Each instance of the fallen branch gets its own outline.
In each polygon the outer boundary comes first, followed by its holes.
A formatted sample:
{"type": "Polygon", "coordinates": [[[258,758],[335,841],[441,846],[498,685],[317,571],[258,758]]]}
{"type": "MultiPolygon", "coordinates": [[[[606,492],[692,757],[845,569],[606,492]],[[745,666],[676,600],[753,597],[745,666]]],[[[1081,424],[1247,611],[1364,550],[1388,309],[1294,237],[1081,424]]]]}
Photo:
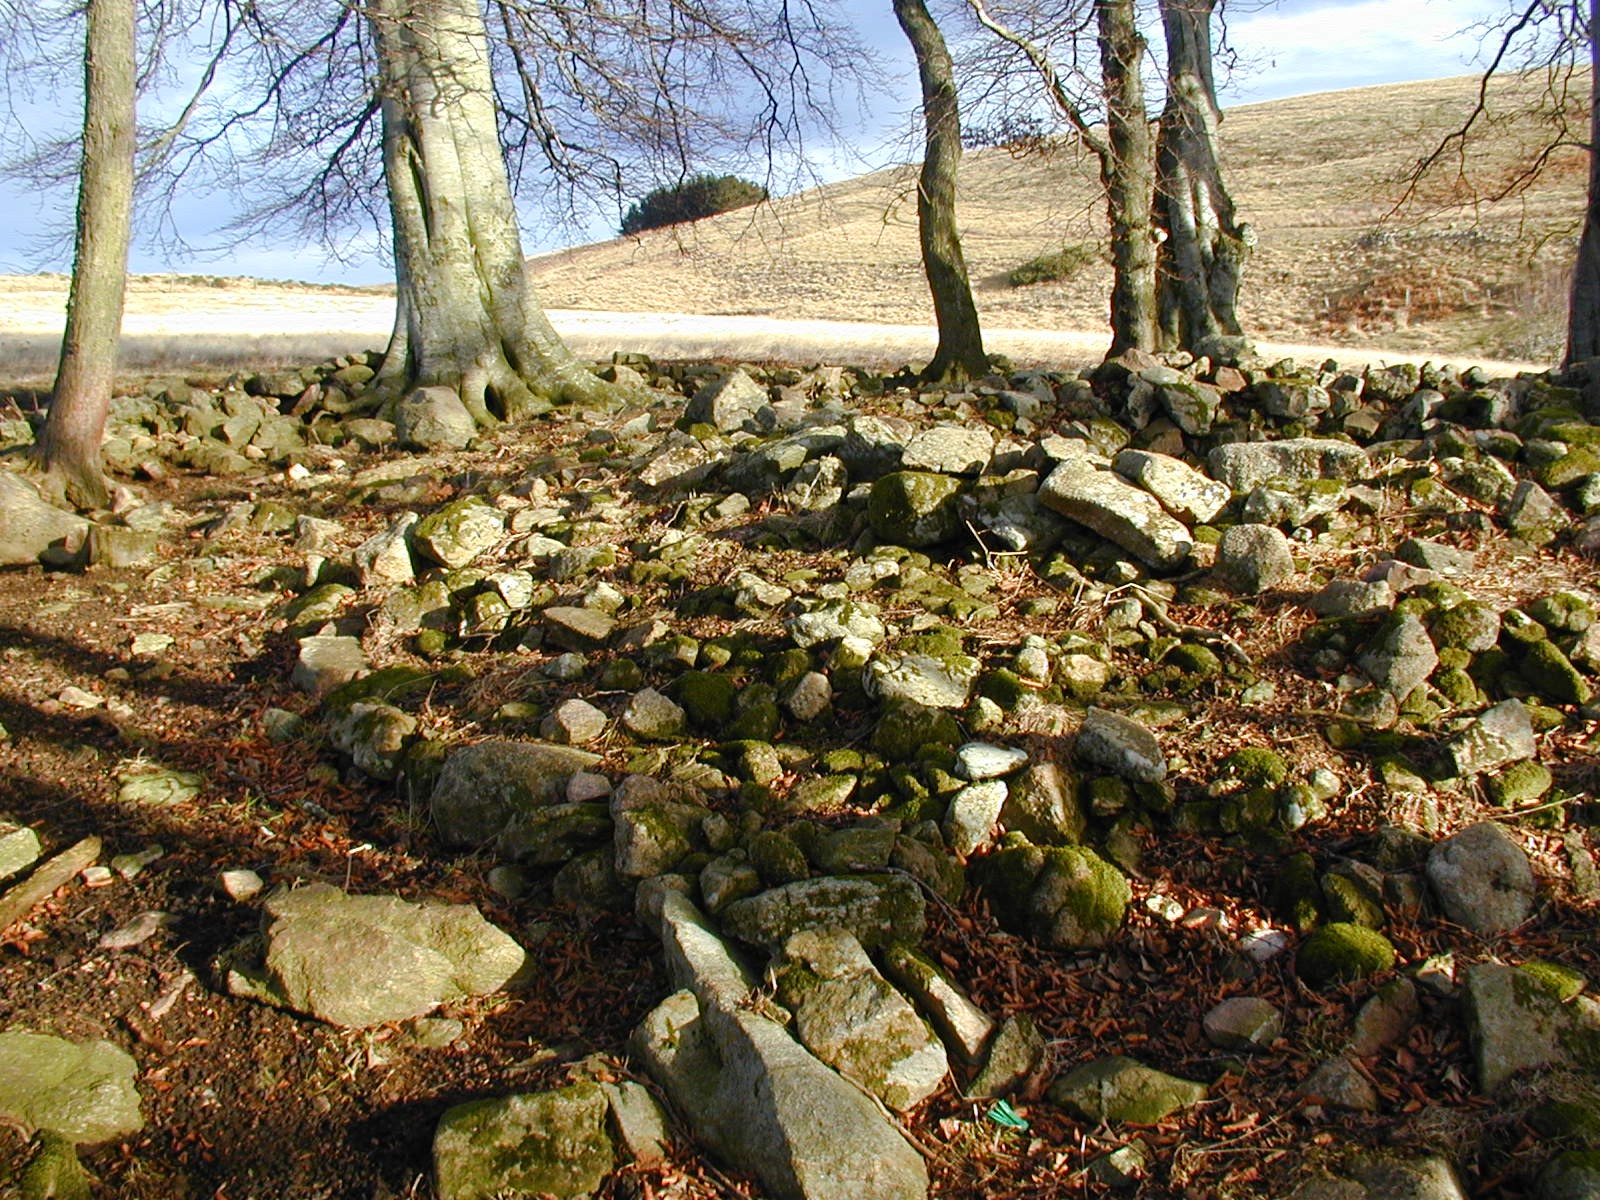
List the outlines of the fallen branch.
{"type": "Polygon", "coordinates": [[[29,878],[0,896],[0,933],[24,917],[35,907],[99,857],[102,847],[101,838],[91,836],[80,841],[39,866],[29,878]]]}
{"type": "Polygon", "coordinates": [[[1245,666],[1253,666],[1253,661],[1232,636],[1204,626],[1178,623],[1168,616],[1158,599],[1138,584],[1128,584],[1116,590],[1132,593],[1140,600],[1144,609],[1156,623],[1168,632],[1181,637],[1191,637],[1219,644],[1245,666]]]}

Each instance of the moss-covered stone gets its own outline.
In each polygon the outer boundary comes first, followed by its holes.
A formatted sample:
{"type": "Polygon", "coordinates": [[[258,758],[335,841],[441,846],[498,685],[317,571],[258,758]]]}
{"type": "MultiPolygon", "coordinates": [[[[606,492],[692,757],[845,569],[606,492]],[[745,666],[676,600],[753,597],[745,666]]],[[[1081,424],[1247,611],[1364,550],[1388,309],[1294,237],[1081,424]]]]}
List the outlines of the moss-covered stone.
{"type": "Polygon", "coordinates": [[[1245,787],[1274,787],[1288,778],[1289,764],[1277,751],[1264,747],[1251,746],[1242,748],[1227,755],[1219,765],[1219,777],[1222,782],[1236,783],[1245,787]]]}
{"type": "Polygon", "coordinates": [[[1048,1094],[1051,1101],[1092,1122],[1156,1124],[1179,1109],[1200,1103],[1208,1092],[1204,1085],[1162,1073],[1125,1057],[1117,1056],[1091,1062],[1069,1072],[1052,1084],[1048,1094]]]}
{"type": "Polygon", "coordinates": [[[872,749],[891,762],[915,762],[924,746],[934,745],[952,749],[964,740],[964,735],[954,715],[948,711],[928,709],[918,705],[900,704],[891,707],[883,713],[873,733],[872,749]]]}
{"type": "Polygon", "coordinates": [[[614,1149],[606,1125],[608,1104],[598,1084],[583,1082],[550,1092],[473,1101],[448,1109],[440,1119],[433,1141],[435,1182],[440,1200],[498,1200],[505,1197],[530,1197],[547,1194],[562,1198],[586,1197],[596,1192],[613,1165],[614,1149]]]}
{"type": "Polygon", "coordinates": [[[1536,959],[1520,965],[1519,969],[1563,1003],[1572,1000],[1587,988],[1588,982],[1582,972],[1550,960],[1536,959]]]}
{"type": "Polygon", "coordinates": [[[1224,666],[1219,656],[1207,646],[1194,643],[1181,643],[1170,651],[1161,662],[1179,672],[1183,682],[1192,685],[1213,679],[1223,674],[1224,666]]]}
{"type": "Polygon", "coordinates": [[[960,480],[950,476],[914,471],[898,471],[882,476],[871,484],[866,514],[874,534],[884,541],[911,547],[929,546],[953,538],[964,529],[956,501],[965,489],[960,480]]]}
{"type": "Polygon", "coordinates": [[[978,877],[990,896],[1002,921],[1015,931],[1029,933],[1050,946],[1067,949],[1104,945],[1122,922],[1132,892],[1120,871],[1085,846],[1040,848],[1013,836],[1003,848],[982,861],[978,877]]]}
{"type": "Polygon", "coordinates": [[[1285,859],[1271,885],[1269,900],[1271,909],[1278,918],[1303,934],[1315,927],[1320,918],[1321,891],[1318,883],[1315,861],[1308,852],[1299,852],[1285,859]]]}
{"type": "Polygon", "coordinates": [[[1490,801],[1504,808],[1511,808],[1537,801],[1547,794],[1554,782],[1550,770],[1537,760],[1529,759],[1512,764],[1485,782],[1490,801]]]}
{"type": "Polygon", "coordinates": [[[1517,671],[1542,698],[1559,704],[1585,705],[1592,697],[1592,688],[1562,651],[1550,640],[1541,640],[1527,645],[1517,664],[1517,671]]]}
{"type": "Polygon", "coordinates": [[[715,732],[728,724],[733,718],[738,689],[734,680],[726,674],[700,670],[691,670],[678,677],[669,691],[682,707],[696,728],[715,732]]]}
{"type": "Polygon", "coordinates": [[[1302,944],[1296,957],[1296,970],[1300,977],[1315,986],[1359,980],[1393,967],[1397,956],[1395,948],[1383,934],[1356,924],[1344,922],[1331,922],[1317,928],[1302,944]]]}
{"type": "Polygon", "coordinates": [[[785,831],[766,830],[753,835],[747,847],[751,863],[755,866],[765,884],[771,888],[809,878],[810,868],[805,854],[792,836],[785,831]]]}

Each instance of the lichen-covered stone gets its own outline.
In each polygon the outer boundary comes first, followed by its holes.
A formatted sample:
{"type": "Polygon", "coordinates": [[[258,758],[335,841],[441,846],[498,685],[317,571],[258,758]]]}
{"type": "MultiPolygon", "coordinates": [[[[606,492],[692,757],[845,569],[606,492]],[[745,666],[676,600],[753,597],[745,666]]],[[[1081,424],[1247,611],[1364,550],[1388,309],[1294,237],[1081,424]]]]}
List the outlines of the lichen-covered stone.
{"type": "Polygon", "coordinates": [[[144,1126],[136,1084],[137,1064],[125,1050],[110,1041],[100,1040],[77,1043],[62,1038],[10,1028],[0,1033],[0,1116],[29,1130],[44,1129],[74,1143],[97,1143],[139,1131],[144,1126]]]}
{"type": "Polygon", "coordinates": [[[600,756],[577,748],[533,742],[490,740],[455,750],[448,758],[433,787],[429,810],[443,842],[453,846],[486,844],[499,835],[516,815],[528,809],[564,801],[568,782],[574,774],[589,771],[600,762],[600,756]]]}
{"type": "Polygon", "coordinates": [[[833,926],[849,930],[869,950],[892,941],[919,941],[926,925],[923,896],[915,882],[902,876],[869,874],[852,876],[820,876],[779,886],[727,906],[719,916],[726,931],[742,941],[775,951],[794,933],[813,928],[833,926]]]}
{"type": "Polygon", "coordinates": [[[1537,887],[1525,852],[1497,821],[1481,821],[1436,844],[1427,861],[1427,877],[1448,918],[1484,937],[1506,932],[1522,924],[1532,913],[1537,887]]]}
{"type": "Polygon", "coordinates": [[[1125,1056],[1112,1056],[1085,1064],[1065,1074],[1050,1086],[1048,1094],[1051,1101],[1092,1122],[1155,1124],[1182,1108],[1191,1107],[1205,1099],[1208,1091],[1204,1085],[1160,1072],[1125,1056]]]}
{"type": "Polygon", "coordinates": [[[504,535],[506,517],[502,513],[480,497],[470,496],[452,502],[420,519],[411,531],[414,548],[430,560],[450,568],[463,568],[485,551],[497,544],[504,535]]]}
{"type": "Polygon", "coordinates": [[[867,513],[873,532],[884,542],[916,548],[951,540],[964,530],[957,501],[964,489],[962,482],[953,476],[920,471],[896,471],[874,480],[869,495],[867,513]]]}
{"type": "Polygon", "coordinates": [[[1151,494],[1128,483],[1114,473],[1083,457],[1064,462],[1055,468],[1040,487],[1039,498],[1045,506],[1089,528],[1158,570],[1175,568],[1188,559],[1193,550],[1193,540],[1187,527],[1166,512],[1151,494]]]}

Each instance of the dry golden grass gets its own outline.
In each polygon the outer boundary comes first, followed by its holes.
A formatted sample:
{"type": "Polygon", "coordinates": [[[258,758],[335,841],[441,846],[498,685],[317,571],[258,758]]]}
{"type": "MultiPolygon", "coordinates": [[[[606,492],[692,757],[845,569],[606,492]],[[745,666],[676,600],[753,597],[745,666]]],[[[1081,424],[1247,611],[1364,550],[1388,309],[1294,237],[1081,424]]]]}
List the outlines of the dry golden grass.
{"type": "MultiPolygon", "coordinates": [[[[1282,342],[1352,344],[1377,340],[1390,349],[1445,355],[1535,359],[1557,353],[1565,278],[1583,206],[1584,164],[1575,152],[1559,160],[1544,184],[1516,202],[1439,210],[1456,176],[1446,171],[1411,210],[1386,223],[1407,168],[1465,116],[1476,92],[1475,76],[1313,95],[1232,109],[1223,122],[1225,163],[1241,214],[1261,238],[1246,279],[1242,314],[1252,334],[1282,342]]],[[[932,316],[918,257],[912,167],[883,171],[687,226],[540,256],[529,264],[545,302],[553,308],[686,312],[925,324],[932,316]]],[[[1010,268],[1061,245],[1104,240],[1093,163],[1066,147],[1047,157],[1015,158],[1002,149],[969,153],[963,166],[960,206],[964,245],[981,309],[991,327],[1103,330],[1110,269],[1100,264],[1067,283],[1012,289],[1004,279],[1010,268]]],[[[1470,161],[1471,185],[1486,191],[1534,153],[1541,131],[1524,122],[1496,129],[1470,161]]],[[[1511,111],[1526,100],[1527,84],[1511,79],[1493,93],[1498,111],[1511,111]]]]}

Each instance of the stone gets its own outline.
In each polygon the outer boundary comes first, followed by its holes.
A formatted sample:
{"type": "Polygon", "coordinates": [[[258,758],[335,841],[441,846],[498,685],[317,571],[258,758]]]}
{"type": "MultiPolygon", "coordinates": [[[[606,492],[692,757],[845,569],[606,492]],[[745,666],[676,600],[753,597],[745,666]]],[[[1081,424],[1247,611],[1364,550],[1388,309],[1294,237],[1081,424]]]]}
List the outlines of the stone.
{"type": "Polygon", "coordinates": [[[956,477],[926,472],[900,470],[881,476],[872,483],[868,498],[867,514],[873,533],[883,542],[913,548],[931,546],[954,538],[965,531],[957,501],[964,491],[964,484],[956,477]]]}
{"type": "Polygon", "coordinates": [[[1543,699],[1558,704],[1582,705],[1588,703],[1593,694],[1592,688],[1558,646],[1545,638],[1526,646],[1517,667],[1519,672],[1543,699]]]}
{"type": "Polygon", "coordinates": [[[766,388],[756,382],[741,368],[735,368],[725,375],[702,386],[689,401],[684,410],[684,421],[689,424],[710,423],[721,433],[744,431],[757,433],[772,429],[776,423],[766,388]]]}
{"type": "Polygon", "coordinates": [[[770,1195],[793,1200],[925,1200],[928,1184],[926,1166],[868,1095],[820,1062],[783,1028],[750,1003],[756,985],[749,973],[685,897],[658,885],[645,884],[638,894],[641,921],[658,928],[669,975],[680,988],[647,1015],[630,1040],[631,1055],[669,1096],[701,1143],[736,1167],[756,1176],[770,1195]]]}
{"type": "Polygon", "coordinates": [[[1466,729],[1450,740],[1448,751],[1455,776],[1462,778],[1495,770],[1510,764],[1532,759],[1537,751],[1531,716],[1521,700],[1511,699],[1497,704],[1478,715],[1466,729]]]}
{"type": "Polygon", "coordinates": [[[1202,1020],[1202,1028],[1207,1040],[1221,1049],[1247,1051],[1269,1047],[1283,1032],[1283,1015],[1275,1006],[1260,997],[1239,996],[1227,999],[1208,1010],[1202,1020]]]}
{"type": "Polygon", "coordinates": [[[1002,1097],[1013,1092],[1038,1071],[1046,1056],[1047,1046],[1043,1035],[1026,1013],[1017,1013],[1002,1020],[991,1038],[981,1067],[963,1091],[968,1098],[1002,1097]]]}
{"type": "Polygon", "coordinates": [[[819,876],[785,884],[727,906],[719,916],[725,930],[740,940],[775,952],[793,933],[820,926],[834,926],[849,930],[868,950],[896,941],[917,942],[925,928],[924,901],[919,887],[910,879],[896,875],[869,874],[845,876],[819,876]]]}
{"type": "Polygon", "coordinates": [[[1395,557],[1401,561],[1445,577],[1457,577],[1471,574],[1476,569],[1476,554],[1440,542],[1417,538],[1407,538],[1395,551],[1395,557]]]}
{"type": "Polygon", "coordinates": [[[102,1040],[79,1042],[13,1028],[0,1032],[0,1115],[30,1130],[47,1130],[75,1144],[93,1144],[138,1132],[144,1126],[136,1083],[137,1065],[133,1057],[113,1042],[102,1040]]]}
{"type": "Polygon", "coordinates": [[[1540,1172],[1536,1182],[1538,1200],[1591,1200],[1600,1195],[1600,1151],[1591,1150],[1568,1150],[1557,1154],[1540,1172]]]}
{"type": "Polygon", "coordinates": [[[887,630],[874,608],[849,601],[824,603],[813,609],[791,618],[785,626],[798,648],[809,649],[815,646],[841,642],[845,639],[858,639],[866,644],[867,651],[884,640],[887,630]]]}
{"type": "Polygon", "coordinates": [[[846,423],[846,438],[836,453],[855,479],[873,480],[900,468],[905,447],[916,431],[910,422],[901,417],[860,414],[849,417],[846,423]]]}
{"type": "Polygon", "coordinates": [[[1564,1067],[1590,1073],[1600,1072],[1600,1002],[1581,995],[1567,1002],[1534,973],[1499,963],[1485,962],[1465,968],[1464,997],[1469,1039],[1477,1069],[1479,1090],[1490,1094],[1522,1072],[1564,1067]]]}
{"type": "Polygon", "coordinates": [[[895,942],[883,950],[883,971],[904,992],[908,993],[934,1026],[951,1054],[969,1066],[978,1064],[995,1029],[995,1022],[975,1004],[932,959],[908,944],[895,942]]]}
{"type": "Polygon", "coordinates": [[[1297,1090],[1300,1097],[1325,1105],[1352,1111],[1374,1113],[1379,1110],[1379,1097],[1373,1084],[1349,1058],[1339,1055],[1324,1061],[1310,1074],[1297,1090]]]}
{"type": "Polygon", "coordinates": [[[1496,822],[1483,820],[1436,844],[1427,859],[1426,876],[1449,920],[1485,937],[1515,930],[1532,915],[1537,888],[1525,850],[1496,822]]]}
{"type": "Polygon", "coordinates": [[[395,517],[386,528],[365,541],[354,552],[354,562],[358,578],[363,587],[385,584],[403,586],[411,584],[416,578],[409,544],[410,532],[419,518],[412,512],[402,512],[395,517]]]}
{"type": "Polygon", "coordinates": [[[1398,976],[1385,984],[1363,1004],[1355,1019],[1348,1048],[1350,1053],[1363,1057],[1371,1056],[1386,1047],[1398,1043],[1408,1034],[1418,1017],[1420,1008],[1415,984],[1406,976],[1398,976]]]}
{"type": "Polygon", "coordinates": [[[1046,761],[1032,764],[1009,783],[1006,805],[1002,811],[1002,819],[1007,829],[1019,832],[1034,844],[1042,846],[1081,843],[1088,823],[1077,796],[1077,780],[1057,763],[1046,761]]]}
{"type": "Polygon", "coordinates": [[[227,869],[219,873],[218,881],[223,893],[236,902],[246,902],[262,892],[265,885],[259,874],[247,868],[227,869]]]}
{"type": "Polygon", "coordinates": [[[430,814],[443,844],[454,847],[487,845],[502,834],[514,818],[535,809],[566,801],[569,781],[599,765],[601,756],[572,747],[494,739],[463,747],[449,754],[434,784],[430,800],[430,814]]]}
{"type": "Polygon", "coordinates": [[[116,525],[94,524],[89,527],[87,537],[87,557],[90,564],[115,569],[127,569],[152,565],[158,561],[160,538],[155,531],[139,531],[116,525]]]}
{"type": "Polygon", "coordinates": [[[1396,598],[1393,588],[1385,580],[1373,581],[1334,579],[1310,598],[1309,606],[1316,615],[1329,618],[1366,617],[1387,612],[1393,608],[1396,598]]]}
{"type": "Polygon", "coordinates": [[[609,640],[617,625],[617,619],[597,609],[563,605],[546,607],[541,615],[547,638],[553,645],[580,652],[602,646],[609,640]]]}
{"type": "Polygon", "coordinates": [[[1331,922],[1319,926],[1302,943],[1296,957],[1296,973],[1314,986],[1355,981],[1393,967],[1397,953],[1387,938],[1378,931],[1348,922],[1331,922]]]}
{"type": "Polygon", "coordinates": [[[42,850],[38,836],[31,827],[16,824],[0,817],[0,882],[26,870],[39,860],[42,850]]]}
{"type": "Polygon", "coordinates": [[[958,858],[965,859],[992,842],[995,830],[1007,797],[1007,785],[1000,779],[990,779],[965,786],[951,798],[941,826],[946,845],[958,858]]]}
{"type": "Polygon", "coordinates": [[[1016,932],[1032,934],[1048,946],[1065,949],[1093,948],[1107,944],[1120,928],[1132,890],[1119,870],[1086,846],[1037,847],[1009,836],[1002,848],[982,859],[979,877],[1002,923],[1016,932]]]}
{"type": "Polygon", "coordinates": [[[370,664],[358,638],[339,635],[314,635],[298,640],[299,652],[290,678],[296,687],[315,696],[320,696],[369,672],[370,664]]]}
{"type": "Polygon", "coordinates": [[[1296,1189],[1288,1200],[1467,1200],[1468,1193],[1462,1186],[1455,1169],[1447,1160],[1437,1155],[1408,1157],[1386,1152],[1359,1151],[1338,1166],[1338,1178],[1314,1180],[1296,1189]]]}
{"type": "Polygon", "coordinates": [[[1208,523],[1214,519],[1231,498],[1231,490],[1224,484],[1212,479],[1179,459],[1150,451],[1126,449],[1119,452],[1113,460],[1112,467],[1121,476],[1153,495],[1164,509],[1186,524],[1208,523]]]}
{"type": "Polygon", "coordinates": [[[904,445],[900,466],[907,471],[924,471],[953,476],[978,476],[987,467],[994,450],[993,436],[982,428],[959,425],[940,424],[915,432],[904,445]]]}
{"type": "Polygon", "coordinates": [[[36,489],[11,470],[0,470],[0,565],[27,565],[37,563],[42,555],[51,550],[74,552],[83,545],[89,530],[89,522],[79,515],[53,506],[44,501],[36,489]]]}
{"type": "Polygon", "coordinates": [[[797,932],[785,942],[780,960],[774,969],[780,1003],[794,1012],[796,1037],[817,1057],[883,1101],[891,1109],[904,1112],[938,1090],[949,1070],[946,1051],[909,1002],[879,973],[857,939],[845,930],[829,928],[797,932]]]}
{"type": "Polygon", "coordinates": [[[593,1195],[613,1168],[614,1148],[607,1129],[608,1101],[600,1086],[587,1080],[548,1092],[470,1101],[447,1109],[436,1126],[433,1142],[434,1181],[439,1200],[507,1200],[511,1198],[552,1196],[565,1200],[593,1195]]]}
{"type": "Polygon", "coordinates": [[[1015,748],[998,746],[984,742],[966,742],[958,748],[956,758],[956,774],[965,779],[976,781],[999,778],[1011,775],[1028,765],[1028,752],[1015,748]]]}
{"type": "Polygon", "coordinates": [[[431,386],[413,390],[400,400],[394,410],[395,436],[402,446],[412,449],[436,451],[463,450],[478,434],[476,421],[455,389],[444,386],[431,386]]]}
{"type": "Polygon", "coordinates": [[[499,543],[505,532],[506,516],[480,497],[468,496],[451,502],[420,519],[412,529],[412,540],[417,551],[433,562],[454,569],[465,567],[481,554],[499,543]]]}
{"type": "Polygon", "coordinates": [[[1219,577],[1230,590],[1242,595],[1258,595],[1292,578],[1295,572],[1295,566],[1287,539],[1275,526],[1260,524],[1239,524],[1231,527],[1224,533],[1218,545],[1216,568],[1219,577]]]}
{"type": "Polygon", "coordinates": [[[1500,519],[1509,533],[1535,545],[1546,545],[1572,522],[1564,509],[1542,488],[1531,480],[1525,480],[1518,484],[1514,492],[1499,508],[1500,519]]]}
{"type": "Polygon", "coordinates": [[[395,779],[400,771],[404,752],[417,733],[418,723],[414,716],[392,705],[381,703],[355,702],[329,715],[324,723],[331,745],[350,758],[354,766],[372,779],[387,781],[395,779]]]}
{"type": "Polygon", "coordinates": [[[1193,549],[1193,540],[1186,526],[1167,513],[1150,493],[1134,486],[1085,457],[1057,465],[1041,486],[1038,499],[1048,508],[1094,531],[1157,570],[1173,569],[1187,560],[1193,549]]]}
{"type": "Polygon", "coordinates": [[[827,676],[818,671],[808,671],[795,682],[783,699],[783,706],[795,720],[805,723],[816,721],[829,711],[833,696],[832,686],[827,676]]]}
{"type": "Polygon", "coordinates": [[[672,1135],[666,1111],[647,1087],[630,1079],[614,1083],[601,1083],[600,1087],[608,1103],[611,1129],[618,1147],[634,1164],[647,1167],[657,1165],[666,1159],[672,1135]]]}
{"type": "Polygon", "coordinates": [[[614,868],[622,878],[644,878],[669,872],[696,849],[703,848],[702,824],[709,811],[699,805],[667,800],[630,804],[624,791],[620,790],[612,795],[610,811],[613,823],[614,868]]]}
{"type": "Polygon", "coordinates": [[[609,722],[607,715],[587,701],[574,698],[563,702],[541,722],[540,733],[546,741],[559,745],[589,745],[604,735],[609,722]]]}
{"type": "Polygon", "coordinates": [[[468,905],[408,902],[392,895],[348,895],[330,884],[314,883],[292,890],[278,890],[264,903],[267,919],[265,958],[259,969],[241,965],[229,971],[228,986],[233,993],[288,1007],[341,1027],[362,1028],[422,1015],[446,1002],[499,990],[523,965],[523,949],[468,905]]]}
{"type": "Polygon", "coordinates": [[[1160,783],[1167,775],[1167,762],[1154,733],[1134,720],[1093,706],[1085,716],[1074,745],[1074,755],[1088,767],[1116,775],[1135,783],[1160,783]]]}
{"type": "Polygon", "coordinates": [[[1420,617],[1410,612],[1400,612],[1386,619],[1369,645],[1357,658],[1357,664],[1372,682],[1401,701],[1429,677],[1438,663],[1438,654],[1420,617]]]}
{"type": "Polygon", "coordinates": [[[867,691],[886,705],[909,703],[935,709],[959,709],[966,706],[982,666],[978,659],[964,654],[935,655],[912,653],[896,656],[877,657],[869,664],[866,679],[867,691]]]}
{"type": "Polygon", "coordinates": [[[671,741],[681,738],[687,731],[687,716],[683,708],[669,698],[653,688],[646,688],[632,695],[622,715],[622,724],[637,736],[648,740],[671,741]]]}
{"type": "Polygon", "coordinates": [[[1180,1109],[1193,1106],[1206,1098],[1207,1088],[1201,1084],[1163,1073],[1124,1056],[1111,1056],[1082,1065],[1057,1079],[1048,1090],[1049,1099],[1083,1119],[1092,1122],[1156,1124],[1180,1109]]]}
{"type": "Polygon", "coordinates": [[[1264,442],[1232,443],[1216,447],[1207,457],[1209,474],[1237,492],[1246,492],[1272,479],[1309,480],[1324,479],[1353,480],[1362,477],[1369,465],[1365,451],[1353,444],[1332,439],[1296,438],[1264,442]]]}

